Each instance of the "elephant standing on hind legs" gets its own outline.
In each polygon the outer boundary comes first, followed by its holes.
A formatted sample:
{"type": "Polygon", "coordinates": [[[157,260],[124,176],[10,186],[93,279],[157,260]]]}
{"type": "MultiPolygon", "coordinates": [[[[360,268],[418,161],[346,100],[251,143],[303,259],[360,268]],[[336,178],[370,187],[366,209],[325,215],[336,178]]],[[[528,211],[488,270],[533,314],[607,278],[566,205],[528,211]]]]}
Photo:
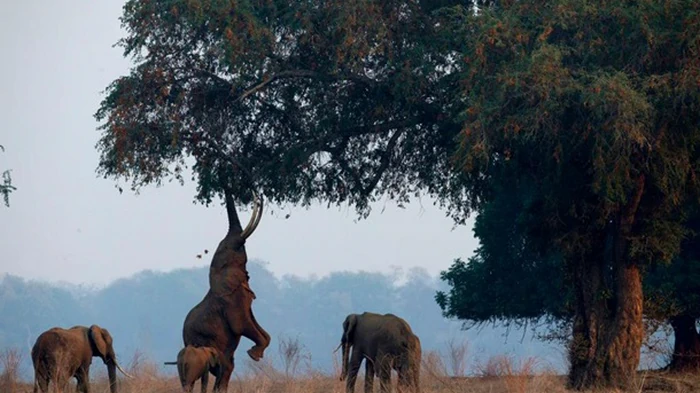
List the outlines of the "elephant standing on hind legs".
{"type": "Polygon", "coordinates": [[[366,312],[362,314],[351,314],[347,316],[343,324],[343,335],[341,340],[342,352],[342,373],[340,379],[346,379],[346,393],[354,393],[354,387],[361,362],[365,359],[365,393],[372,393],[375,373],[380,377],[380,392],[387,392],[391,391],[391,369],[397,370],[398,376],[398,392],[410,391],[420,393],[420,381],[421,347],[419,338],[414,334],[406,321],[392,314],[378,314],[366,312]]]}
{"type": "Polygon", "coordinates": [[[100,357],[107,367],[111,393],[117,393],[116,380],[116,368],[128,377],[132,377],[118,365],[114,351],[112,337],[108,331],[96,325],[88,327],[82,326],[75,326],[69,329],[53,328],[39,335],[31,351],[31,356],[35,373],[34,393],[40,392],[47,393],[49,384],[52,380],[57,391],[67,393],[68,381],[74,376],[77,380],[77,392],[90,393],[89,380],[89,369],[94,356],[100,357]]]}
{"type": "Polygon", "coordinates": [[[214,253],[210,267],[209,278],[210,288],[203,300],[192,309],[186,317],[183,328],[183,339],[185,346],[206,347],[216,348],[222,355],[219,360],[219,374],[215,380],[214,392],[226,392],[229,380],[234,368],[233,356],[241,337],[245,336],[256,344],[246,352],[253,360],[258,361],[263,357],[264,351],[270,344],[270,336],[258,323],[253,315],[252,306],[255,295],[248,283],[249,277],[246,269],[247,257],[245,246],[246,240],[255,230],[262,216],[262,200],[254,194],[255,204],[250,221],[246,227],[242,229],[234,204],[231,192],[227,190],[224,195],[229,224],[228,232],[214,253]]]}

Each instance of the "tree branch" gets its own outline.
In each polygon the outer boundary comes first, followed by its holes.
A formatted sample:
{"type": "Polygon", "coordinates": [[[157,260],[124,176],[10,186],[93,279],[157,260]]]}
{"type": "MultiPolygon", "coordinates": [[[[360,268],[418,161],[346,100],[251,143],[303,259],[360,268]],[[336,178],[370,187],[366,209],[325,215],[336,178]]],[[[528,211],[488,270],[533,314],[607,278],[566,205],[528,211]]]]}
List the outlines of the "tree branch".
{"type": "Polygon", "coordinates": [[[380,160],[380,165],[376,172],[374,176],[370,181],[367,188],[361,187],[361,191],[363,196],[367,196],[376,186],[384,173],[388,167],[390,162],[391,155],[397,143],[399,138],[403,132],[403,130],[397,130],[391,137],[388,142],[386,149],[382,152],[380,160]]]}
{"type": "MultiPolygon", "coordinates": [[[[348,80],[368,85],[375,82],[367,77],[350,74],[329,75],[307,70],[287,70],[275,73],[271,75],[265,75],[262,80],[245,89],[233,102],[236,103],[241,101],[261,90],[271,83],[277,80],[287,79],[306,78],[324,81],[333,80],[348,80]]],[[[232,87],[233,83],[221,77],[210,71],[202,69],[195,69],[196,72],[232,87]]]]}

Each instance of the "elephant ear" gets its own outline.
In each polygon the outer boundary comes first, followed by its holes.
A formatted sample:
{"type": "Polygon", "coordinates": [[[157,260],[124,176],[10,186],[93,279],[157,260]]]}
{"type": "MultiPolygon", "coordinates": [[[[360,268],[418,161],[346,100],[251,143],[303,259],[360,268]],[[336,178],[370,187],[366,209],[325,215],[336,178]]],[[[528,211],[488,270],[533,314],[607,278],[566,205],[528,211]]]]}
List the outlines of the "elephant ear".
{"type": "Polygon", "coordinates": [[[93,349],[93,356],[98,356],[105,360],[107,355],[108,345],[103,335],[103,329],[97,325],[91,325],[88,331],[88,336],[92,345],[93,349]]]}
{"type": "Polygon", "coordinates": [[[344,332],[342,338],[342,343],[346,343],[351,341],[357,322],[357,314],[349,314],[346,318],[343,324],[343,328],[344,332]]]}
{"type": "Polygon", "coordinates": [[[219,356],[217,352],[218,351],[211,350],[210,353],[209,362],[208,360],[209,368],[212,369],[213,369],[217,367],[219,363],[219,356]]]}

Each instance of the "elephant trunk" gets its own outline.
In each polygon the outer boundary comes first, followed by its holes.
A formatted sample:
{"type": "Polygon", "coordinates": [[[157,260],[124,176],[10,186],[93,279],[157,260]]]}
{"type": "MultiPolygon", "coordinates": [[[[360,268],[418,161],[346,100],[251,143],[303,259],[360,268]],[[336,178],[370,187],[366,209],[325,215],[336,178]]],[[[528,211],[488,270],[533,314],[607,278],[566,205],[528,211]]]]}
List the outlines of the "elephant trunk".
{"type": "Polygon", "coordinates": [[[345,379],[347,377],[348,371],[349,357],[350,347],[350,343],[347,341],[345,341],[341,343],[342,347],[342,369],[340,379],[341,381],[345,379]]]}
{"type": "Polygon", "coordinates": [[[110,393],[117,393],[116,369],[116,361],[112,360],[107,363],[108,376],[109,380],[110,388],[110,393]]]}
{"type": "Polygon", "coordinates": [[[411,360],[412,358],[410,371],[411,373],[411,382],[413,386],[414,392],[420,393],[420,376],[422,356],[422,351],[420,341],[417,336],[416,336],[410,352],[411,360]]]}

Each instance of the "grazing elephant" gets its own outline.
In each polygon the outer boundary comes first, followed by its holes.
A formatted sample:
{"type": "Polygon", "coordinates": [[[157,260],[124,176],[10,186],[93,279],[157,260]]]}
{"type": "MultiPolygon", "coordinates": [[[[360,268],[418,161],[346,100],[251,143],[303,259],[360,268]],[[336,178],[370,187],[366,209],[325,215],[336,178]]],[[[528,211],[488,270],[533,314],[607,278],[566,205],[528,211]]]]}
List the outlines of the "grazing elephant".
{"type": "MultiPolygon", "coordinates": [[[[187,346],[178,353],[177,360],[178,373],[180,381],[184,391],[188,393],[192,392],[196,381],[201,378],[201,392],[206,393],[207,389],[209,373],[211,373],[218,377],[219,373],[219,365],[220,353],[216,348],[210,347],[201,347],[187,346]]],[[[167,362],[164,364],[173,364],[173,362],[167,362]]]]}
{"type": "Polygon", "coordinates": [[[342,369],[341,380],[346,379],[346,393],[352,393],[361,362],[365,359],[365,393],[372,393],[375,373],[380,377],[380,392],[387,392],[391,391],[391,369],[397,370],[398,376],[398,385],[397,390],[401,392],[405,391],[420,392],[420,377],[421,347],[419,338],[415,335],[407,322],[401,318],[391,314],[378,314],[366,312],[362,314],[351,314],[347,316],[343,324],[343,333],[339,347],[342,346],[342,369]],[[349,359],[351,349],[353,356],[349,359]]]}
{"type": "Polygon", "coordinates": [[[223,355],[219,358],[220,372],[215,381],[214,391],[226,391],[230,377],[234,368],[233,355],[239,343],[241,336],[245,336],[256,344],[246,352],[253,360],[258,361],[263,357],[264,351],[270,344],[270,336],[258,323],[253,315],[252,306],[255,295],[248,284],[249,276],[246,269],[247,257],[245,246],[246,240],[255,230],[262,216],[262,200],[254,193],[255,205],[250,222],[243,230],[236,212],[231,192],[227,190],[224,195],[229,224],[228,233],[219,244],[211,262],[209,276],[210,289],[201,302],[191,309],[185,319],[183,329],[184,346],[207,347],[214,347],[223,355]]]}
{"type": "Polygon", "coordinates": [[[31,355],[35,373],[34,393],[40,391],[44,393],[48,392],[48,386],[51,379],[59,391],[66,392],[70,378],[75,377],[77,381],[77,392],[89,393],[89,369],[92,362],[92,357],[100,357],[107,367],[111,393],[116,393],[116,368],[126,376],[132,377],[121,368],[117,362],[110,333],[96,324],[89,327],[75,326],[69,329],[55,327],[39,335],[31,351],[31,355]]]}

